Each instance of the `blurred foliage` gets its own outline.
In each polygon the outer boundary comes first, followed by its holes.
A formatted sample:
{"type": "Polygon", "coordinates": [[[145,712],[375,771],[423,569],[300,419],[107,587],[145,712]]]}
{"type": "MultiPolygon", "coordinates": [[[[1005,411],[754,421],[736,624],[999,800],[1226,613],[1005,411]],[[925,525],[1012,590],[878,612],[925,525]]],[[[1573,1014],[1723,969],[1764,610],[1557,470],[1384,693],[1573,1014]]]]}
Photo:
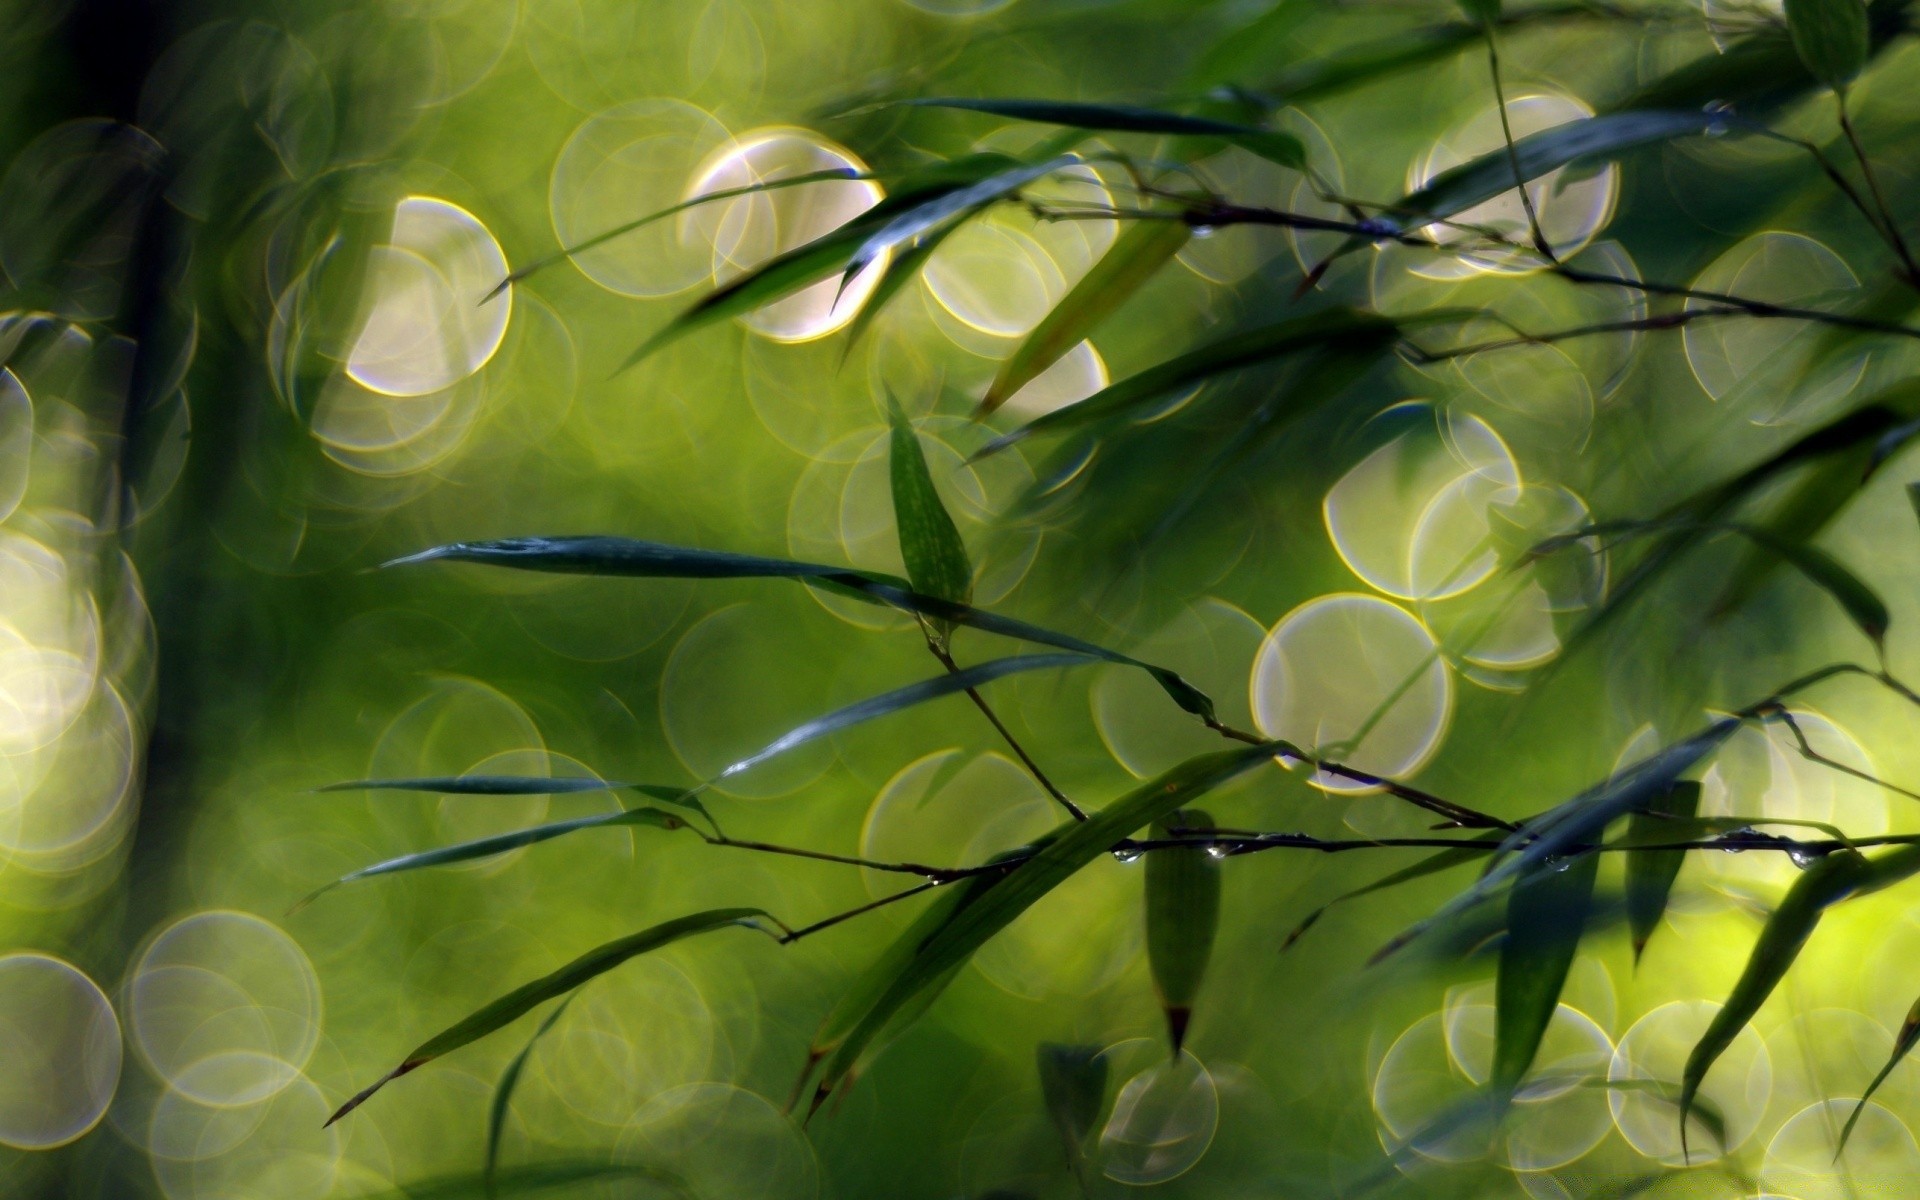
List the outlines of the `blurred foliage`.
{"type": "Polygon", "coordinates": [[[0,1194],[83,1198],[1062,1196],[1857,1197],[1920,1187],[1915,799],[1916,515],[1920,10],[1907,0],[643,0],[4,0],[0,24],[0,1194]]]}

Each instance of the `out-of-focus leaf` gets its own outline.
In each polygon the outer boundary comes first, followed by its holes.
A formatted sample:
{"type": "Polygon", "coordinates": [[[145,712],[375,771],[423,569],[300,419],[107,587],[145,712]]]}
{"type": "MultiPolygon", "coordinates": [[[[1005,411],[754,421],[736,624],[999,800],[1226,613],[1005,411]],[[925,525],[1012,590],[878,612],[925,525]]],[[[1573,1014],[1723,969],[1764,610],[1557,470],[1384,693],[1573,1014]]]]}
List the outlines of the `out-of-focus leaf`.
{"type": "MultiPolygon", "coordinates": [[[[1650,1096],[1678,1109],[1679,1089],[1677,1085],[1661,1080],[1649,1078],[1631,1078],[1609,1079],[1601,1078],[1586,1081],[1587,1086],[1650,1096]]],[[[1705,1127],[1723,1154],[1729,1149],[1725,1118],[1717,1105],[1707,1098],[1695,1096],[1690,1116],[1705,1127]]]]}
{"type": "Polygon", "coordinates": [[[1100,1046],[1041,1043],[1035,1051],[1043,1102],[1058,1136],[1070,1169],[1080,1178],[1085,1164],[1085,1141],[1098,1121],[1105,1104],[1109,1064],[1100,1046]]]}
{"type": "Polygon", "coordinates": [[[1292,59],[1291,44],[1295,35],[1320,8],[1308,0],[1283,0],[1218,40],[1202,54],[1187,78],[1188,85],[1195,88],[1217,88],[1221,85],[1248,82],[1272,63],[1292,59]]]}
{"type": "MultiPolygon", "coordinates": [[[[1673,849],[1642,849],[1628,852],[1625,870],[1625,901],[1634,957],[1637,966],[1645,946],[1662,919],[1672,887],[1685,858],[1686,851],[1673,849]]],[[[1628,837],[1654,838],[1671,831],[1662,829],[1676,820],[1697,816],[1702,786],[1696,781],[1679,781],[1654,798],[1643,811],[1633,813],[1629,818],[1628,837]]]]}
{"type": "Polygon", "coordinates": [[[1920,518],[1920,482],[1908,483],[1906,490],[1910,503],[1916,514],[1916,518],[1920,518]]]}
{"type": "Polygon", "coordinates": [[[950,917],[906,954],[827,1059],[813,1100],[817,1109],[856,1064],[868,1041],[889,1025],[894,1015],[969,960],[982,945],[1081,868],[1131,834],[1271,757],[1282,747],[1265,743],[1189,759],[1087,818],[1061,827],[1038,851],[951,913],[950,917]]]}
{"type": "Polygon", "coordinates": [[[881,277],[866,301],[848,324],[843,359],[862,338],[873,322],[900,291],[915,280],[939,245],[959,226],[951,224],[926,234],[890,259],[881,277]]]}
{"type": "Polygon", "coordinates": [[[693,1199],[693,1195],[680,1180],[645,1165],[582,1161],[568,1161],[524,1165],[500,1170],[490,1183],[480,1172],[434,1178],[400,1185],[389,1191],[375,1194],[367,1200],[471,1200],[482,1197],[532,1195],[566,1190],[575,1195],[581,1188],[624,1181],[645,1181],[654,1188],[663,1188],[668,1194],[693,1199]]]}
{"type": "MultiPolygon", "coordinates": [[[[1792,100],[1810,90],[1817,82],[1799,56],[1788,33],[1776,27],[1765,27],[1733,43],[1722,53],[1707,53],[1604,107],[1603,111],[1655,108],[1678,109],[1708,105],[1735,106],[1750,116],[1792,100]]],[[[1912,26],[1907,0],[1872,0],[1866,7],[1869,30],[1869,54],[1878,53],[1912,26]]]]}
{"type": "Polygon", "coordinates": [[[499,1151],[513,1094],[526,1063],[537,1043],[562,1017],[577,993],[569,993],[541,1022],[527,1042],[504,1069],[490,1101],[483,1176],[489,1200],[498,1194],[496,1183],[499,1151]]]}
{"type": "Polygon", "coordinates": [[[1478,24],[1491,26],[1499,21],[1502,7],[1501,0],[1456,0],[1468,19],[1478,24]]]}
{"type": "Polygon", "coordinates": [[[677,815],[652,807],[639,807],[614,813],[600,814],[554,822],[400,856],[351,872],[318,888],[293,906],[296,912],[332,889],[362,879],[490,857],[585,829],[647,825],[673,831],[685,827],[685,821],[677,815]]]}
{"type": "Polygon", "coordinates": [[[1297,64],[1259,85],[1258,93],[1274,108],[1307,102],[1377,81],[1457,54],[1466,46],[1481,44],[1485,34],[1478,26],[1459,21],[1395,34],[1340,50],[1325,58],[1297,64]]]}
{"type": "Polygon", "coordinates": [[[1488,1083],[1498,1101],[1511,1101],[1534,1058],[1558,1005],[1559,997],[1585,927],[1600,856],[1589,852],[1564,865],[1548,864],[1521,878],[1509,893],[1506,936],[1502,946],[1496,978],[1496,1027],[1494,1057],[1488,1083]]]}
{"type": "Polygon", "coordinates": [[[546,1001],[565,994],[624,962],[692,935],[732,926],[761,929],[752,918],[771,918],[763,909],[748,907],[709,910],[670,920],[595,948],[554,971],[509,992],[416,1047],[396,1068],[348,1100],[327,1120],[329,1125],[347,1115],[388,1083],[445,1054],[495,1032],[546,1001]]]}
{"type": "MultiPolygon", "coordinates": [[[[1199,846],[1163,848],[1148,851],[1144,885],[1146,936],[1150,970],[1167,1023],[1173,1057],[1179,1058],[1191,1014],[1205,977],[1218,926],[1221,895],[1221,865],[1206,847],[1199,846]]],[[[1206,828],[1213,826],[1212,816],[1200,810],[1183,810],[1152,825],[1155,839],[1171,837],[1171,827],[1206,828]]]]}
{"type": "Polygon", "coordinates": [[[1502,842],[1501,851],[1510,855],[1428,918],[1419,921],[1385,944],[1373,957],[1374,963],[1388,957],[1429,929],[1483,902],[1500,886],[1529,873],[1552,858],[1563,857],[1597,842],[1609,823],[1646,806],[1675,783],[1681,775],[1714,751],[1742,725],[1738,718],[1719,718],[1698,732],[1659,751],[1527,822],[1502,842]]]}
{"type": "Polygon", "coordinates": [[[904,244],[969,215],[990,204],[1013,195],[1043,177],[1085,162],[1078,154],[1067,153],[1035,163],[1025,163],[1008,168],[966,186],[955,188],[934,196],[892,217],[861,240],[842,272],[842,280],[848,280],[871,263],[904,244]]]}
{"type": "Polygon", "coordinates": [[[1037,434],[1062,432],[1131,415],[1160,398],[1217,375],[1311,350],[1376,346],[1383,352],[1399,332],[1399,325],[1384,317],[1342,307],[1302,317],[1293,318],[1227,337],[1137,373],[1078,402],[1053,411],[988,443],[975,457],[989,455],[1037,434]]]}
{"type": "Polygon", "coordinates": [[[1866,8],[1862,0],[1785,0],[1785,14],[1792,43],[1801,60],[1814,77],[1837,91],[1844,91],[1866,65],[1870,54],[1870,31],[1866,8]]]}
{"type": "Polygon", "coordinates": [[[1887,1062],[1876,1074],[1854,1107],[1843,1127],[1837,1143],[1835,1160],[1843,1153],[1853,1130],[1868,1102],[1894,1070],[1920,1041],[1920,998],[1910,1009],[1897,1034],[1887,1062]]]}
{"type": "Polygon", "coordinates": [[[1800,875],[1764,926],[1745,967],[1723,1007],[1714,1016],[1685,1063],[1679,1102],[1680,1131],[1684,1152],[1688,1111],[1709,1069],[1762,1006],[1815,929],[1825,909],[1862,889],[1872,876],[1869,861],[1856,851],[1842,850],[1824,856],[1800,875]]]}
{"type": "Polygon", "coordinates": [[[1302,936],[1330,909],[1336,905],[1444,871],[1467,863],[1484,861],[1490,852],[1505,841],[1507,831],[1495,829],[1472,839],[1460,848],[1443,849],[1371,883],[1336,896],[1312,911],[1288,933],[1281,946],[1283,951],[1289,948],[1302,936]]]}
{"type": "Polygon", "coordinates": [[[1223,140],[1278,164],[1297,170],[1307,165],[1304,145],[1291,134],[1200,116],[1193,116],[1128,105],[1025,99],[920,98],[900,101],[903,105],[970,110],[1030,122],[1059,125],[1094,131],[1148,133],[1175,136],[1199,136],[1223,140]]]}
{"type": "Polygon", "coordinates": [[[1124,230],[1099,262],[1054,306],[1001,367],[980,402],[979,415],[986,416],[1083,340],[1172,259],[1191,237],[1191,229],[1179,220],[1138,220],[1124,230]]]}
{"type": "Polygon", "coordinates": [[[322,793],[383,790],[469,795],[552,795],[608,790],[637,790],[669,800],[683,790],[655,785],[639,785],[587,777],[487,776],[460,776],[357,780],[326,785],[314,790],[322,793]]]}
{"type": "Polygon", "coordinates": [[[1890,622],[1890,611],[1878,594],[1852,571],[1824,551],[1809,544],[1796,544],[1779,540],[1760,530],[1745,528],[1747,536],[1791,564],[1811,582],[1825,591],[1838,603],[1857,627],[1877,646],[1883,644],[1890,622]]]}
{"type": "MultiPolygon", "coordinates": [[[[1787,493],[1764,519],[1751,524],[1779,545],[1807,545],[1859,492],[1868,475],[1876,443],[1864,442],[1808,467],[1787,493]]],[[[1756,543],[1746,547],[1709,612],[1713,617],[1728,614],[1748,602],[1782,561],[1778,553],[1756,543]]]]}
{"type": "MultiPolygon", "coordinates": [[[[937,491],[917,435],[893,397],[886,398],[890,430],[889,466],[892,502],[900,552],[914,591],[963,605],[971,599],[973,570],[963,539],[937,491]]],[[[931,633],[943,646],[952,624],[936,618],[927,624],[931,633]]]]}
{"type": "Polygon", "coordinates": [[[571,574],[666,578],[789,578],[814,583],[869,602],[1019,640],[1086,655],[1147,671],[1178,706],[1209,721],[1215,716],[1211,699],[1176,673],[1080,639],[986,611],[918,593],[896,578],[852,569],[719,551],[710,551],[615,537],[537,537],[447,544],[383,564],[391,566],[438,560],[471,562],[510,568],[571,574]]]}

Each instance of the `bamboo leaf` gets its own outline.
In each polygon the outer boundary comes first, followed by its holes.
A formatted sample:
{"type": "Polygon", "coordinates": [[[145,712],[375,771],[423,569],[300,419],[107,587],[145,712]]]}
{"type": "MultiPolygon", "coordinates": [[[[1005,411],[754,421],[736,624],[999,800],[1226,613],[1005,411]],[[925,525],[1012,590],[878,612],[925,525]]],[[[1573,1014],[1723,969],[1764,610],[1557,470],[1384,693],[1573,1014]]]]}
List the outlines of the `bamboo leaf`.
{"type": "MultiPolygon", "coordinates": [[[[1625,901],[1635,964],[1639,962],[1645,946],[1662,919],[1674,881],[1683,864],[1686,851],[1669,849],[1647,849],[1628,852],[1625,871],[1625,901]]],[[[1633,813],[1629,818],[1628,837],[1656,837],[1666,832],[1673,821],[1697,816],[1702,786],[1694,781],[1679,781],[1669,787],[1640,812],[1633,813]]]]}
{"type": "Polygon", "coordinates": [[[967,962],[984,943],[1081,868],[1131,834],[1276,754],[1283,747],[1269,743],[1192,758],[1085,819],[1062,826],[1035,854],[1014,866],[1005,876],[975,892],[929,935],[890,963],[890,976],[861,986],[882,985],[828,1057],[813,1103],[816,1109],[848,1074],[869,1042],[888,1025],[895,1014],[967,962]]]}
{"type": "Polygon", "coordinates": [[[1381,961],[1438,924],[1452,918],[1485,901],[1498,887],[1517,879],[1554,858],[1570,855],[1595,844],[1611,822],[1651,803],[1677,781],[1681,775],[1719,747],[1742,724],[1738,718],[1722,718],[1684,740],[1672,744],[1527,822],[1501,842],[1500,851],[1510,855],[1429,917],[1404,930],[1375,953],[1372,962],[1381,961]]]}
{"type": "Polygon", "coordinates": [[[1058,125],[1093,131],[1141,133],[1218,138],[1282,166],[1298,170],[1306,166],[1305,146],[1292,134],[1201,116],[1186,115],[1130,105],[1027,99],[916,98],[897,102],[908,106],[968,110],[1030,122],[1058,125]]]}
{"type": "Polygon", "coordinates": [[[1890,623],[1890,613],[1885,603],[1874,590],[1849,569],[1824,551],[1810,545],[1782,541],[1763,530],[1743,528],[1747,536],[1791,564],[1810,581],[1830,595],[1853,622],[1877,646],[1882,646],[1890,623]]]}
{"type": "Polygon", "coordinates": [[[1085,1164],[1085,1141],[1098,1121],[1104,1107],[1109,1065],[1101,1047],[1095,1046],[1042,1043],[1036,1049],[1036,1060],[1043,1101],[1070,1168],[1077,1178],[1081,1177],[1085,1164]]]}
{"type": "Polygon", "coordinates": [[[1009,196],[1045,176],[1085,162],[1079,154],[1066,153],[1035,163],[1026,163],[1011,167],[964,186],[947,190],[897,214],[862,239],[842,271],[843,284],[868,265],[898,247],[1009,196]]]}
{"type": "MultiPolygon", "coordinates": [[[[1178,1059],[1191,1015],[1205,976],[1218,926],[1221,895],[1221,865],[1207,847],[1197,846],[1152,849],[1147,855],[1144,890],[1147,945],[1150,970],[1167,1023],[1172,1054],[1178,1059]]],[[[1183,810],[1153,825],[1155,839],[1172,837],[1171,827],[1208,828],[1214,824],[1210,815],[1198,810],[1183,810]]]]}
{"type": "MultiPolygon", "coordinates": [[[[1611,1090],[1648,1095],[1678,1109],[1679,1100],[1678,1087],[1671,1083],[1651,1078],[1621,1078],[1617,1079],[1594,1079],[1586,1081],[1588,1086],[1611,1090]]],[[[1706,1129],[1723,1155],[1730,1149],[1725,1118],[1718,1106],[1706,1098],[1695,1096],[1690,1116],[1706,1129]]]]}
{"type": "Polygon", "coordinates": [[[1307,316],[1289,319],[1219,340],[1138,373],[1082,400],[1049,413],[988,443],[975,457],[984,457],[1037,434],[1057,433],[1135,414],[1153,401],[1218,375],[1315,349],[1377,347],[1382,353],[1399,333],[1399,327],[1387,318],[1346,308],[1336,308],[1307,316]]]}
{"type": "Polygon", "coordinates": [[[685,790],[654,785],[639,785],[587,777],[496,776],[455,776],[391,779],[368,779],[329,784],[314,790],[321,793],[384,790],[471,795],[541,795],[568,794],[607,790],[639,790],[669,800],[685,790]]]}
{"type": "Polygon", "coordinates": [[[1843,92],[1865,67],[1870,55],[1870,31],[1866,8],[1862,0],[1785,0],[1785,12],[1789,33],[1796,51],[1812,76],[1836,91],[1843,92]]]}
{"type": "Polygon", "coordinates": [[[535,1045],[558,1021],[573,1001],[576,992],[567,995],[538,1026],[521,1051],[511,1060],[498,1081],[490,1104],[484,1165],[482,1175],[489,1200],[497,1195],[497,1162],[513,1092],[535,1045]]]}
{"type": "Polygon", "coordinates": [[[388,562],[386,567],[432,561],[463,561],[519,569],[571,574],[666,578],[789,578],[825,586],[854,597],[914,614],[1141,669],[1151,675],[1172,700],[1184,710],[1211,722],[1215,707],[1208,696],[1174,672],[1066,634],[917,592],[896,578],[847,568],[675,546],[617,537],[587,536],[583,537],[537,537],[447,544],[388,562]]]}
{"type": "Polygon", "coordinates": [[[891,258],[869,297],[848,325],[843,360],[859,342],[873,322],[899,292],[917,278],[936,249],[959,225],[949,225],[928,233],[891,258]]]}
{"type": "Polygon", "coordinates": [[[1871,867],[1867,859],[1856,851],[1842,850],[1826,855],[1807,869],[1795,881],[1762,930],[1739,980],[1689,1055],[1683,1071],[1679,1108],[1681,1142],[1685,1154],[1687,1114],[1709,1069],[1759,1009],[1796,958],[1827,907],[1862,889],[1870,879],[1871,867]]]}
{"type": "Polygon", "coordinates": [[[1470,21],[1483,25],[1490,26],[1498,22],[1501,15],[1501,0],[1457,0],[1459,6],[1470,21]]]}
{"type": "MultiPolygon", "coordinates": [[[[1764,520],[1753,524],[1777,543],[1804,546],[1819,534],[1859,492],[1868,475],[1876,443],[1865,442],[1810,466],[1764,520]]],[[[1730,572],[1725,586],[1709,611],[1710,616],[1723,616],[1741,607],[1757,593],[1782,561],[1779,555],[1755,543],[1746,547],[1739,563],[1730,572]]]]}
{"type": "MultiPolygon", "coordinates": [[[[964,605],[971,599],[973,571],[965,544],[933,481],[918,436],[891,395],[887,399],[890,428],[889,464],[892,500],[900,552],[914,591],[964,605]]],[[[936,619],[928,626],[943,646],[951,627],[950,623],[936,619]]]]}
{"type": "Polygon", "coordinates": [[[977,415],[985,417],[1089,335],[1179,252],[1191,237],[1191,230],[1184,222],[1173,220],[1140,220],[1127,227],[1097,264],[1054,306],[1001,367],[981,401],[977,415]]]}
{"type": "Polygon", "coordinates": [[[764,910],[748,907],[709,910],[670,920],[595,948],[549,974],[509,992],[418,1046],[403,1059],[399,1066],[347,1101],[326,1122],[330,1125],[354,1110],[389,1082],[411,1072],[441,1056],[497,1031],[546,1001],[565,994],[626,961],[689,936],[731,926],[761,928],[752,922],[755,917],[772,919],[764,910]]]}
{"type": "Polygon", "coordinates": [[[590,1161],[566,1161],[524,1165],[498,1171],[490,1184],[483,1174],[473,1173],[438,1177],[400,1185],[389,1191],[375,1194],[370,1200],[470,1200],[481,1197],[532,1195],[565,1191],[577,1196],[580,1189],[600,1184],[644,1181],[673,1195],[693,1200],[684,1182],[648,1166],[590,1161]]]}
{"type": "Polygon", "coordinates": [[[1509,893],[1506,937],[1501,950],[1496,979],[1496,1037],[1489,1087],[1500,1104],[1510,1102],[1535,1058],[1538,1048],[1557,1008],[1561,991],[1585,927],[1600,856],[1589,852],[1564,865],[1547,864],[1519,881],[1509,893]]]}
{"type": "Polygon", "coordinates": [[[1887,1062],[1874,1077],[1854,1107],[1838,1138],[1835,1156],[1836,1161],[1844,1151],[1853,1130],[1867,1103],[1920,1039],[1920,998],[1910,1009],[1897,1034],[1887,1062]]]}
{"type": "Polygon", "coordinates": [[[1495,829],[1472,839],[1466,846],[1441,850],[1369,884],[1338,895],[1310,912],[1282,941],[1281,951],[1288,949],[1315,924],[1330,909],[1336,905],[1444,871],[1460,865],[1485,859],[1490,851],[1504,842],[1507,835],[1505,830],[1495,829]]]}

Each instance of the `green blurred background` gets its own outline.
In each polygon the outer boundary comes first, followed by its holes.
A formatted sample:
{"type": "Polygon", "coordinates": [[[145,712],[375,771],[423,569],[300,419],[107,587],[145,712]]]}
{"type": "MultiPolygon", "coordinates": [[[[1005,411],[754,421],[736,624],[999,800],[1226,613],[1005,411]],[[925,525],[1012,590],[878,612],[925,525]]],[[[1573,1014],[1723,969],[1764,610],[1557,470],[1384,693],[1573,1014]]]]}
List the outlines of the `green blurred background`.
{"type": "MultiPolygon", "coordinates": [[[[1741,546],[1709,543],[1584,652],[1555,664],[1559,639],[1606,587],[1603,558],[1556,577],[1495,574],[1474,555],[1491,526],[1552,534],[1594,517],[1642,516],[1740,469],[1913,370],[1911,343],[1866,340],[1809,368],[1819,330],[1753,321],[1604,336],[1427,366],[1391,359],[1283,436],[1231,440],[1294,376],[1254,372],[1205,385],[1132,429],[962,464],[987,438],[1226,330],[1330,300],[1403,313],[1459,305],[1547,328],[1634,317],[1645,300],[1482,262],[1465,267],[1388,248],[1343,259],[1307,300],[1293,291],[1338,236],[1212,230],[992,423],[968,419],[995,367],[1115,238],[1113,220],[1045,222],[1009,205],[967,226],[852,344],[844,330],[863,289],[702,332],[617,375],[629,352],[709,286],[871,204],[870,184],[820,184],[719,204],[546,270],[481,306],[501,272],[702,189],[842,164],[891,172],[977,148],[1026,151],[1046,133],[977,114],[871,106],[907,93],[1158,100],[1271,81],[1376,39],[1459,19],[1448,5],[1221,2],[438,0],[138,4],[13,0],[0,15],[0,351],[0,616],[0,1191],[8,1196],[319,1200],[478,1170],[494,1083],[533,1022],[449,1056],[325,1129],[326,1114],[414,1044],[512,986],[618,934],[704,907],[755,904],[802,925],[899,887],[859,868],[769,858],[650,828],[596,831],[466,866],[352,883],[290,913],[318,885],[396,854],[613,806],[605,794],[497,798],[313,792],[337,780],[481,773],[694,783],[813,714],[936,673],[911,622],[791,583],[597,580],[379,562],[448,540],[591,531],[899,572],[886,480],[885,396],[908,408],[978,567],[976,602],[1172,665],[1215,695],[1231,725],[1335,742],[1413,672],[1356,762],[1509,817],[1545,808],[1655,744],[1866,643],[1815,588],[1777,571],[1733,613],[1710,612],[1741,546]],[[1476,589],[1431,585],[1466,562],[1476,589]]],[[[1279,943],[1313,906],[1412,859],[1386,853],[1253,855],[1227,862],[1221,937],[1183,1061],[1168,1064],[1142,943],[1140,865],[1102,859],[996,939],[929,1014],[803,1131],[781,1113],[820,1016],[908,917],[906,904],[781,949],[743,931],[676,945],[590,984],[530,1056],[505,1127],[502,1163],[629,1160],[671,1171],[698,1197],[1076,1195],[1033,1069],[1038,1042],[1107,1046],[1113,1090],[1087,1187],[1097,1194],[1331,1196],[1486,1075],[1493,957],[1473,936],[1377,969],[1365,957],[1461,883],[1450,876],[1337,908],[1283,956],[1279,943]]],[[[1715,1079],[1734,1154],[1652,1184],[1652,1196],[1895,1196],[1920,1181],[1920,1080],[1896,1070],[1840,1170],[1830,1141],[1920,988],[1913,901],[1899,891],[1836,912],[1715,1079]]],[[[1654,147],[1541,186],[1542,220],[1581,264],[1794,303],[1837,303],[1888,278],[1885,247],[1792,147],[1728,136],[1654,147]]],[[[1056,813],[979,716],[955,697],[851,730],[724,785],[709,803],[734,835],[880,858],[969,863],[1049,829],[1056,813]]],[[[1541,1057],[1574,1074],[1671,1077],[1795,869],[1783,856],[1717,855],[1688,864],[1667,923],[1637,968],[1619,928],[1590,938],[1541,1057]]],[[[1388,1185],[1432,1196],[1614,1196],[1678,1160],[1669,1111],[1641,1094],[1576,1085],[1529,1096],[1495,1146],[1440,1144],[1388,1185]]],[[[1472,49],[1277,112],[1341,191],[1384,199],[1500,141],[1483,55],[1472,49]]],[[[995,708],[1067,793],[1093,808],[1215,740],[1122,667],[1021,675],[989,689],[995,708]]],[[[1502,43],[1516,134],[1596,110],[1774,18],[1714,2],[1516,28],[1502,43]]],[[[1831,820],[1858,834],[1920,830],[1906,799],[1798,760],[1780,732],[1746,731],[1706,773],[1713,811],[1831,820]]],[[[1920,545],[1896,460],[1818,538],[1893,604],[1890,662],[1912,666],[1920,545]]],[[[1221,826],[1343,836],[1416,835],[1431,822],[1378,796],[1321,791],[1276,764],[1205,802],[1221,826]]],[[[1897,213],[1912,215],[1920,134],[1914,47],[1898,40],[1854,89],[1853,110],[1897,213]]],[[[1861,687],[1810,695],[1808,727],[1826,752],[1899,781],[1920,778],[1909,709],[1861,687]]],[[[1325,211],[1298,174],[1230,148],[1204,158],[1202,178],[1236,200],[1325,211]]],[[[1045,185],[1061,205],[1128,204],[1127,172],[1104,162],[1045,185]]],[[[1824,93],[1767,114],[1797,136],[1838,144],[1824,93]]],[[[1144,159],[1174,152],[1152,137],[1097,142],[1144,159]]],[[[563,1194],[670,1195],[629,1180],[563,1194]]],[[[1011,651],[963,632],[963,661],[1011,651]]]]}

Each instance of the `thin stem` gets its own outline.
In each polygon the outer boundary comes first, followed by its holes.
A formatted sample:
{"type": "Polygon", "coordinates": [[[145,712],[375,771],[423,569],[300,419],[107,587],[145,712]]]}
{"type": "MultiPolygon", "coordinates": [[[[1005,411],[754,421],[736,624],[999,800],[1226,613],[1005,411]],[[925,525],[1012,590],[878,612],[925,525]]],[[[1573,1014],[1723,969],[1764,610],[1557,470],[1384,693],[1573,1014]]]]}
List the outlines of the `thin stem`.
{"type": "Polygon", "coordinates": [[[869,912],[926,892],[940,885],[933,882],[926,882],[824,919],[807,926],[788,931],[777,940],[783,945],[792,943],[813,934],[869,912]]]}
{"type": "Polygon", "coordinates": [[[709,845],[733,848],[859,867],[885,873],[909,874],[933,881],[944,882],[978,872],[967,869],[943,868],[910,862],[885,862],[772,843],[702,834],[709,845]]]}
{"type": "Polygon", "coordinates": [[[1556,262],[1557,258],[1544,235],[1529,191],[1514,141],[1502,83],[1496,36],[1492,27],[1485,29],[1491,80],[1496,100],[1506,151],[1535,248],[1547,261],[1556,262]]]}
{"type": "MultiPolygon", "coordinates": [[[[1077,821],[1086,821],[1087,815],[1055,785],[1004,724],[976,688],[969,687],[964,691],[1012,750],[1035,780],[1077,821]]],[[[928,649],[950,673],[957,674],[959,669],[949,652],[930,635],[927,640],[928,649]]]]}
{"type": "Polygon", "coordinates": [[[1920,793],[1899,786],[1825,755],[1814,749],[1798,722],[1790,711],[1782,707],[1777,714],[1782,723],[1788,728],[1797,744],[1798,752],[1805,758],[1820,765],[1893,792],[1907,798],[1920,800],[1920,793]]]}
{"type": "Polygon", "coordinates": [[[1847,110],[1844,90],[1835,92],[1839,124],[1853,151],[1876,207],[1884,233],[1903,265],[1907,282],[1920,289],[1920,272],[1898,227],[1847,110]]]}

